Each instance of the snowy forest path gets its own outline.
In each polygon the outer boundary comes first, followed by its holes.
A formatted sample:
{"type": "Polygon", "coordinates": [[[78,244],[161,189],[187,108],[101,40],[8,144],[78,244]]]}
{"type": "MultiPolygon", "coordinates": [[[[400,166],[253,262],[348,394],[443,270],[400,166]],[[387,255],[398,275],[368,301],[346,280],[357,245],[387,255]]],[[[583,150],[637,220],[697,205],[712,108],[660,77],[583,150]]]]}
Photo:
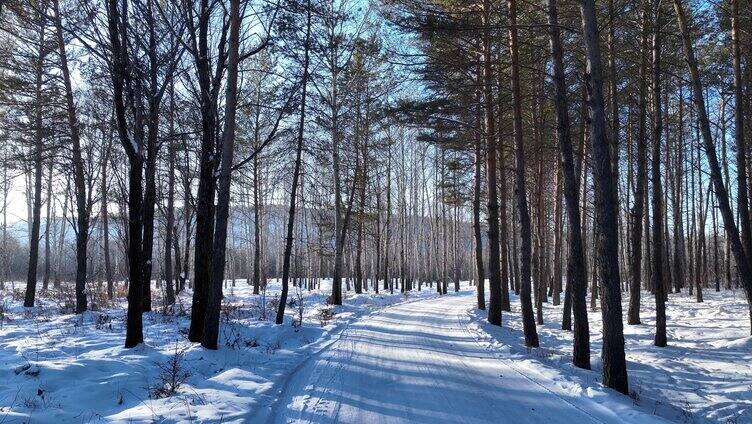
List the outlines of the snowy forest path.
{"type": "MultiPolygon", "coordinates": [[[[467,310],[473,306],[474,298],[469,291],[427,300],[406,303],[389,308],[351,324],[335,342],[310,358],[289,376],[267,416],[268,423],[527,423],[588,423],[615,422],[613,412],[592,413],[593,401],[579,398],[574,402],[556,391],[552,382],[527,376],[509,360],[500,357],[481,343],[467,327],[467,310]],[[580,407],[579,402],[592,403],[580,407]]],[[[632,412],[643,422],[661,421],[654,417],[636,410],[632,412]]]]}

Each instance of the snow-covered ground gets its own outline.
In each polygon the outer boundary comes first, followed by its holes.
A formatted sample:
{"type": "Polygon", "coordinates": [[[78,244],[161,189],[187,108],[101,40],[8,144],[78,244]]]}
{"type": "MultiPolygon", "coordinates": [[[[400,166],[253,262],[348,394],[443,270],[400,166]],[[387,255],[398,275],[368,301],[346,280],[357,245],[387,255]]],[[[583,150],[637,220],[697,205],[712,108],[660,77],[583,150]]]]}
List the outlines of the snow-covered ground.
{"type": "Polygon", "coordinates": [[[261,414],[250,417],[249,422],[288,423],[337,423],[422,424],[465,423],[469,424],[508,423],[585,424],[598,423],[660,424],[666,422],[643,408],[634,405],[628,397],[613,393],[599,398],[579,395],[561,390],[553,381],[541,378],[516,364],[514,360],[486,348],[468,328],[470,320],[466,312],[474,302],[474,292],[465,290],[437,298],[388,308],[365,320],[358,320],[329,348],[308,360],[288,378],[279,393],[280,398],[261,414]]]}
{"type": "MultiPolygon", "coordinates": [[[[273,323],[279,282],[270,282],[265,301],[240,279],[236,287],[226,289],[219,351],[208,351],[186,340],[190,317],[183,313],[171,314],[152,312],[144,315],[144,345],[134,349],[123,349],[125,303],[114,309],[86,313],[81,316],[59,314],[59,301],[41,297],[36,308],[28,310],[22,307],[22,284],[16,284],[17,293],[3,292],[0,307],[5,318],[0,329],[0,423],[163,422],[239,422],[260,404],[272,402],[275,385],[307,357],[324,348],[353,321],[391,304],[435,296],[432,290],[411,293],[407,296],[399,294],[347,294],[341,307],[328,307],[325,301],[330,285],[325,280],[321,291],[303,292],[304,318],[302,327],[292,326],[298,307],[288,304],[285,324],[278,326],[273,323]],[[181,358],[177,374],[184,373],[186,380],[172,397],[156,398],[152,393],[164,385],[159,373],[176,355],[181,358]]],[[[186,308],[190,307],[190,293],[184,293],[178,302],[186,308]]],[[[297,302],[296,289],[290,288],[290,303],[297,302]]]]}
{"type": "Polygon", "coordinates": [[[273,280],[265,297],[254,295],[242,279],[225,291],[219,351],[209,351],[186,341],[190,293],[182,294],[175,313],[150,312],[144,315],[145,344],[135,349],[123,349],[125,304],[79,316],[59,313],[66,300],[41,297],[37,308],[23,309],[21,284],[0,294],[0,423],[43,422],[261,422],[265,419],[275,422],[448,422],[527,421],[534,422],[648,422],[656,420],[691,423],[752,423],[752,339],[748,335],[747,305],[741,292],[705,293],[706,303],[698,304],[685,294],[670,295],[668,310],[669,348],[653,347],[653,299],[644,293],[641,326],[625,326],[631,399],[600,386],[600,311],[590,313],[592,372],[570,366],[571,334],[560,330],[561,306],[545,305],[545,324],[538,327],[542,348],[524,349],[518,298],[512,297],[512,313],[504,313],[502,328],[487,325],[484,312],[475,310],[473,289],[463,284],[463,292],[438,299],[431,288],[408,294],[347,294],[343,306],[333,308],[325,305],[330,283],[325,281],[321,291],[303,292],[303,327],[292,325],[298,311],[296,289],[291,290],[285,325],[273,325],[279,283],[273,280]],[[156,392],[165,387],[161,373],[172,363],[180,364],[173,374],[186,380],[171,397],[158,397],[156,392]]]}
{"type": "MultiPolygon", "coordinates": [[[[637,405],[669,420],[684,423],[752,423],[752,339],[749,335],[749,317],[744,292],[704,290],[704,303],[698,303],[686,293],[670,294],[667,304],[667,322],[668,348],[658,348],[653,345],[655,319],[654,298],[650,293],[642,293],[641,325],[633,326],[626,325],[627,297],[624,297],[626,355],[632,401],[637,405]]],[[[470,328],[487,347],[503,357],[514,359],[514,364],[531,376],[553,381],[562,391],[596,399],[609,399],[614,393],[600,385],[602,329],[600,310],[589,313],[592,371],[581,370],[571,365],[572,333],[560,330],[562,307],[544,303],[544,326],[538,326],[541,349],[525,350],[518,298],[512,295],[512,312],[504,314],[502,328],[489,325],[485,320],[485,312],[474,309],[468,310],[473,320],[470,328]]]]}

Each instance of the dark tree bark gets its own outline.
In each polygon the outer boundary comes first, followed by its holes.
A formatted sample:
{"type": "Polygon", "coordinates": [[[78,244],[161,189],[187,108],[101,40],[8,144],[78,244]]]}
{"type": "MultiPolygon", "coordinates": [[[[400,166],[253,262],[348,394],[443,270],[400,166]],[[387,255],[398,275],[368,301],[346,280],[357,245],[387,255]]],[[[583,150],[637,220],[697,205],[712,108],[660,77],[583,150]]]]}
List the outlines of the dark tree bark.
{"type": "Polygon", "coordinates": [[[488,263],[489,279],[489,293],[490,293],[487,319],[493,325],[501,325],[502,310],[501,305],[500,246],[499,241],[499,215],[497,184],[496,139],[496,135],[492,93],[492,80],[491,38],[490,31],[491,7],[490,0],[483,0],[483,35],[482,39],[483,59],[483,73],[484,123],[486,147],[486,175],[487,197],[489,253],[488,263]]]}
{"type": "Polygon", "coordinates": [[[45,37],[45,1],[41,0],[37,14],[38,22],[38,47],[35,68],[36,75],[34,97],[35,101],[34,124],[34,152],[33,156],[34,170],[34,189],[31,220],[32,218],[29,240],[29,256],[26,289],[24,303],[24,307],[33,307],[35,303],[39,251],[42,191],[44,137],[43,130],[43,94],[44,62],[46,54],[45,37]]]}
{"type": "Polygon", "coordinates": [[[750,215],[748,195],[747,166],[747,150],[745,136],[744,110],[745,102],[742,69],[742,61],[740,49],[739,10],[739,0],[732,0],[731,29],[733,64],[735,109],[734,114],[735,137],[736,143],[737,177],[737,205],[742,247],[748,259],[752,257],[752,225],[750,225],[750,215]]]}
{"type": "MultiPolygon", "coordinates": [[[[362,108],[361,92],[365,97],[365,101],[369,102],[368,85],[367,81],[364,85],[360,80],[356,87],[357,94],[356,117],[355,132],[356,130],[355,142],[357,153],[361,155],[363,160],[362,175],[360,179],[357,183],[358,189],[358,220],[356,248],[354,290],[356,294],[362,294],[364,283],[363,266],[363,249],[364,227],[366,200],[367,174],[369,157],[368,154],[368,105],[366,105],[365,117],[362,108]]],[[[364,79],[361,76],[359,80],[364,79]]]]}
{"type": "MultiPolygon", "coordinates": [[[[707,214],[707,206],[711,202],[704,200],[703,191],[704,187],[703,180],[703,173],[701,169],[701,147],[699,141],[700,137],[699,132],[699,127],[696,126],[696,138],[697,140],[696,147],[695,169],[697,173],[698,185],[696,231],[697,242],[695,251],[696,255],[695,262],[696,269],[694,275],[696,293],[696,301],[699,303],[703,302],[702,283],[707,276],[707,258],[705,232],[705,225],[707,214]]],[[[708,198],[710,193],[710,185],[708,188],[708,198]]]]}
{"type": "Polygon", "coordinates": [[[653,137],[651,178],[652,178],[652,205],[653,212],[652,229],[654,254],[652,256],[652,285],[655,291],[656,311],[656,331],[654,341],[655,346],[663,347],[667,346],[666,333],[666,322],[665,301],[666,301],[663,259],[664,255],[663,210],[663,196],[661,178],[661,141],[663,126],[661,99],[661,70],[660,66],[661,44],[660,32],[661,28],[661,13],[659,0],[654,0],[653,7],[654,12],[652,42],[653,46],[652,69],[653,137]]]}
{"type": "MultiPolygon", "coordinates": [[[[182,216],[185,235],[185,245],[183,253],[182,266],[182,270],[179,276],[179,282],[177,290],[179,292],[185,289],[186,281],[189,280],[190,262],[190,251],[192,227],[192,223],[193,199],[191,189],[190,164],[188,157],[188,150],[185,148],[184,157],[184,163],[182,171],[183,197],[183,207],[182,216]]],[[[188,283],[192,286],[192,280],[188,283]]]]}
{"type": "Polygon", "coordinates": [[[524,143],[522,133],[522,113],[518,43],[517,18],[517,7],[516,0],[507,0],[509,24],[509,45],[512,58],[511,77],[511,88],[513,99],[513,122],[516,166],[515,173],[515,192],[517,203],[517,212],[519,216],[521,239],[520,254],[521,258],[520,273],[520,298],[526,347],[538,347],[539,344],[534,315],[531,296],[531,224],[527,201],[525,182],[525,160],[524,143]]]}
{"type": "Polygon", "coordinates": [[[481,107],[481,96],[480,91],[476,91],[476,113],[474,141],[474,151],[475,155],[474,166],[474,185],[472,205],[473,207],[473,224],[475,265],[477,281],[476,283],[477,305],[478,309],[482,310],[486,310],[485,299],[485,277],[483,261],[483,257],[482,234],[480,218],[480,210],[482,179],[482,131],[480,111],[481,107]]]}
{"type": "Polygon", "coordinates": [[[227,60],[227,71],[224,128],[221,149],[221,159],[217,187],[216,223],[214,229],[211,265],[211,277],[207,293],[207,297],[204,326],[201,344],[205,348],[213,350],[218,349],[220,311],[222,295],[222,285],[225,274],[226,250],[228,227],[228,222],[230,214],[231,178],[233,163],[236,122],[238,78],[238,71],[241,17],[240,12],[240,0],[230,0],[229,22],[230,30],[228,42],[229,52],[227,60]]]}
{"type": "Polygon", "coordinates": [[[638,101],[639,105],[638,118],[637,151],[637,169],[634,205],[632,209],[631,255],[630,262],[630,298],[628,312],[628,324],[637,325],[641,323],[640,316],[640,309],[642,261],[642,235],[645,198],[647,179],[647,143],[646,139],[647,93],[646,83],[648,76],[647,61],[649,14],[646,0],[646,6],[642,13],[642,27],[640,65],[640,74],[638,86],[638,101]]]}
{"type": "Polygon", "coordinates": [[[551,291],[552,295],[552,304],[556,306],[560,305],[561,301],[562,273],[562,248],[563,228],[562,205],[563,189],[561,165],[558,165],[556,173],[554,215],[554,241],[553,264],[553,270],[551,291]]]}
{"type": "MultiPolygon", "coordinates": [[[[335,242],[334,265],[332,285],[331,304],[336,305],[342,305],[342,280],[344,240],[345,231],[344,229],[342,211],[342,189],[340,167],[340,137],[339,120],[340,106],[338,96],[338,86],[339,64],[336,58],[336,52],[331,52],[331,59],[333,63],[331,67],[331,88],[329,101],[331,122],[332,164],[334,192],[334,230],[335,242]]],[[[336,46],[338,43],[332,43],[336,46]]]]}
{"type": "Polygon", "coordinates": [[[128,232],[128,262],[129,270],[128,293],[128,301],[125,348],[131,348],[143,342],[143,331],[142,312],[143,297],[142,293],[143,275],[141,268],[143,262],[141,249],[142,245],[142,216],[141,211],[143,195],[142,180],[143,163],[139,154],[130,159],[129,170],[128,217],[128,232]]]}
{"type": "Polygon", "coordinates": [[[602,350],[603,372],[603,384],[624,394],[628,394],[628,381],[625,358],[620,284],[618,260],[618,218],[616,182],[613,178],[608,137],[606,131],[603,94],[602,66],[595,6],[594,0],[583,0],[580,6],[586,51],[586,60],[590,85],[588,96],[590,115],[590,131],[592,143],[596,222],[597,226],[596,237],[598,273],[603,290],[602,314],[603,324],[603,345],[602,350]]]}
{"type": "Polygon", "coordinates": [[[174,277],[172,255],[175,224],[174,209],[175,187],[175,171],[176,151],[174,126],[175,104],[173,83],[171,81],[170,86],[170,98],[169,119],[168,161],[169,165],[167,203],[166,214],[164,256],[164,276],[166,288],[165,310],[168,305],[173,305],[175,301],[175,288],[173,283],[174,277]]]}
{"type": "Polygon", "coordinates": [[[156,195],[156,163],[158,151],[159,114],[161,99],[157,85],[158,71],[156,42],[157,38],[153,12],[153,0],[146,0],[146,9],[145,18],[148,34],[148,51],[147,55],[148,71],[147,129],[145,171],[145,189],[143,201],[143,263],[142,268],[144,273],[142,294],[143,298],[143,312],[151,311],[152,307],[151,291],[152,265],[154,237],[154,226],[156,195]]]}
{"type": "Polygon", "coordinates": [[[212,8],[207,0],[200,0],[197,28],[191,16],[187,21],[189,37],[193,46],[192,51],[196,65],[196,70],[199,89],[199,102],[201,118],[201,150],[199,166],[199,183],[196,204],[196,228],[195,235],[193,292],[191,315],[191,322],[188,337],[191,342],[199,342],[203,340],[204,323],[206,314],[207,299],[211,275],[215,209],[214,205],[216,182],[214,175],[216,166],[215,159],[217,101],[219,86],[218,80],[224,72],[224,59],[225,31],[221,34],[219,42],[219,55],[213,79],[209,61],[214,55],[209,55],[209,29],[212,8]]]}
{"type": "Polygon", "coordinates": [[[48,289],[51,266],[51,250],[50,239],[51,227],[53,220],[51,207],[53,202],[52,195],[52,186],[53,162],[51,159],[48,163],[48,168],[46,188],[46,217],[44,238],[45,240],[45,255],[43,277],[43,292],[48,289]]]}
{"type": "Polygon", "coordinates": [[[287,294],[288,290],[292,249],[294,240],[293,236],[296,208],[297,191],[300,174],[301,163],[305,129],[306,108],[309,60],[309,55],[311,31],[311,7],[310,0],[308,0],[306,7],[306,33],[304,47],[303,72],[301,88],[301,99],[296,148],[296,153],[290,197],[290,206],[288,214],[287,230],[284,253],[282,275],[282,291],[275,322],[278,324],[283,324],[287,294]]]}
{"type": "Polygon", "coordinates": [[[383,290],[389,290],[393,294],[393,286],[391,280],[389,265],[390,255],[391,231],[391,162],[392,158],[391,151],[391,145],[388,144],[386,178],[386,209],[385,230],[384,261],[384,283],[383,290]]]}
{"type": "MultiPolygon", "coordinates": [[[[684,229],[682,200],[683,196],[684,174],[683,170],[684,158],[684,144],[682,131],[683,129],[682,124],[680,123],[675,142],[671,142],[671,138],[666,137],[668,145],[667,151],[675,152],[673,175],[673,196],[672,200],[673,218],[673,239],[674,252],[673,269],[675,284],[675,289],[678,294],[685,285],[684,229]]],[[[679,118],[680,122],[683,118],[683,105],[682,92],[680,87],[679,92],[679,118]]],[[[721,114],[723,118],[723,107],[721,114]]]]}
{"type": "MultiPolygon", "coordinates": [[[[510,267],[508,242],[509,237],[507,208],[508,202],[507,173],[507,159],[508,151],[501,133],[497,130],[498,136],[497,149],[498,157],[499,203],[500,241],[500,257],[501,261],[500,265],[501,287],[501,303],[502,311],[511,312],[509,289],[510,291],[510,280],[511,276],[510,267]]],[[[505,106],[504,101],[500,94],[498,97],[498,128],[502,128],[502,123],[503,115],[501,112],[505,106]]],[[[505,76],[503,72],[497,72],[498,87],[503,87],[505,76]]]]}
{"type": "Polygon", "coordinates": [[[134,347],[143,342],[142,303],[142,281],[143,277],[142,266],[142,209],[143,194],[142,181],[143,159],[140,140],[133,139],[129,133],[126,115],[126,100],[124,96],[124,88],[129,77],[129,63],[127,57],[127,42],[128,16],[127,1],[122,1],[122,12],[118,7],[118,0],[108,0],[108,31],[112,58],[111,75],[113,90],[113,98],[118,135],[129,161],[128,216],[128,264],[129,270],[128,293],[128,304],[126,320],[126,333],[125,348],[134,347]]]}
{"type": "Polygon", "coordinates": [[[100,190],[101,202],[100,213],[101,227],[103,235],[102,246],[105,265],[105,272],[107,284],[107,291],[108,299],[112,300],[114,297],[114,282],[112,272],[112,268],[109,241],[109,222],[108,201],[109,197],[108,180],[108,172],[107,172],[110,153],[112,146],[112,132],[108,130],[107,142],[103,144],[103,148],[100,175],[100,190]]]}
{"type": "Polygon", "coordinates": [[[508,200],[507,177],[506,159],[507,153],[501,135],[499,135],[498,149],[499,159],[499,197],[500,201],[499,210],[500,231],[501,283],[501,304],[502,310],[507,312],[511,311],[509,292],[510,268],[508,246],[507,206],[508,200]]]}
{"type": "Polygon", "coordinates": [[[568,302],[574,313],[573,365],[590,370],[589,324],[587,317],[586,292],[586,274],[579,202],[579,182],[576,176],[568,110],[567,90],[556,0],[548,0],[548,18],[553,64],[553,79],[555,91],[556,132],[559,148],[564,196],[567,210],[568,238],[567,286],[565,296],[565,311],[563,327],[567,324],[570,314],[566,307],[568,302]]]}
{"type": "Polygon", "coordinates": [[[64,84],[66,109],[72,149],[77,220],[76,225],[76,280],[75,284],[76,300],[76,313],[81,313],[87,310],[86,286],[87,270],[87,248],[89,233],[90,210],[87,200],[87,195],[80,138],[80,132],[67,57],[58,0],[53,0],[53,5],[55,16],[56,36],[60,59],[60,67],[64,84]]]}
{"type": "Polygon", "coordinates": [[[253,261],[253,294],[259,294],[260,292],[262,273],[262,254],[263,250],[262,239],[263,223],[262,198],[261,189],[259,155],[253,158],[253,186],[254,208],[254,238],[253,261]]]}

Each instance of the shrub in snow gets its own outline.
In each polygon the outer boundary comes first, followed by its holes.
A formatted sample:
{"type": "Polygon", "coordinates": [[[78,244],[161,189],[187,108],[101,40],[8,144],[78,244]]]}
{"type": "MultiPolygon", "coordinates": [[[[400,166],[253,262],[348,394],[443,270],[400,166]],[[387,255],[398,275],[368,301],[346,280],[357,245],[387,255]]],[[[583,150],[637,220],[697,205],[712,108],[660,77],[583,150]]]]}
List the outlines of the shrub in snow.
{"type": "Polygon", "coordinates": [[[280,349],[281,345],[279,340],[275,340],[275,341],[269,343],[266,347],[266,353],[270,355],[272,355],[276,353],[276,351],[280,349]]]}
{"type": "Polygon", "coordinates": [[[292,299],[292,303],[291,308],[296,306],[297,317],[293,321],[292,325],[297,329],[302,326],[305,306],[303,291],[301,285],[297,283],[296,288],[295,298],[292,299]]]}
{"type": "Polygon", "coordinates": [[[279,303],[280,302],[279,295],[275,293],[275,295],[266,301],[264,313],[264,320],[268,319],[268,317],[274,318],[278,309],[279,303]]]}
{"type": "Polygon", "coordinates": [[[156,364],[160,371],[156,382],[150,389],[150,395],[154,398],[162,398],[169,397],[178,392],[180,388],[190,376],[190,372],[186,367],[184,363],[185,350],[180,350],[176,341],[174,354],[171,355],[166,362],[156,364]]]}
{"type": "Polygon", "coordinates": [[[233,323],[228,323],[221,326],[222,338],[224,344],[227,348],[236,350],[248,345],[248,341],[244,337],[237,325],[233,323]]]}
{"type": "Polygon", "coordinates": [[[634,405],[639,405],[641,397],[640,395],[642,391],[642,390],[640,386],[641,385],[633,384],[630,391],[629,395],[632,400],[634,405]]]}
{"type": "Polygon", "coordinates": [[[13,288],[10,293],[11,297],[12,300],[16,302],[23,302],[25,297],[25,292],[23,289],[19,288],[13,288]]]}
{"type": "Polygon", "coordinates": [[[9,310],[8,308],[8,304],[6,299],[3,299],[0,303],[0,329],[2,329],[6,320],[10,321],[10,318],[5,315],[7,315],[9,310]]]}
{"type": "Polygon", "coordinates": [[[221,305],[220,314],[220,318],[222,323],[228,323],[238,318],[240,309],[243,305],[233,303],[223,302],[221,305]]]}
{"type": "Polygon", "coordinates": [[[334,316],[334,315],[333,311],[331,307],[326,307],[328,308],[322,308],[319,313],[319,318],[322,328],[330,323],[334,316]]]}
{"type": "Polygon", "coordinates": [[[112,316],[106,313],[102,313],[97,315],[96,314],[95,324],[95,328],[101,330],[105,329],[111,331],[113,330],[112,323],[112,316]]]}
{"type": "Polygon", "coordinates": [[[50,300],[55,303],[61,315],[62,314],[73,314],[75,311],[76,301],[75,286],[72,284],[65,284],[61,283],[58,287],[48,292],[50,300]]]}

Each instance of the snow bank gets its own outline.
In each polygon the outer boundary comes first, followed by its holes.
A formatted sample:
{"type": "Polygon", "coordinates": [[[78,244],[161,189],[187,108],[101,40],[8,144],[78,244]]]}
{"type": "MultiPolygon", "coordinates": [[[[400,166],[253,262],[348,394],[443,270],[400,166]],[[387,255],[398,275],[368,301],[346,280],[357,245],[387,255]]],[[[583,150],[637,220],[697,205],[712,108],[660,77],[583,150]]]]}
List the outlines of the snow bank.
{"type": "Polygon", "coordinates": [[[749,322],[746,300],[741,293],[705,291],[705,303],[698,303],[686,294],[670,294],[667,304],[667,322],[668,348],[658,348],[653,345],[655,317],[653,294],[642,294],[641,325],[634,326],[626,325],[627,297],[623,296],[627,364],[630,380],[630,398],[622,396],[618,403],[613,402],[615,392],[601,385],[601,362],[602,328],[600,311],[589,311],[592,371],[576,368],[571,363],[572,333],[560,330],[562,307],[544,303],[544,325],[537,326],[541,348],[528,350],[524,346],[519,298],[512,294],[512,312],[503,314],[503,328],[488,325],[484,311],[470,310],[470,330],[476,333],[479,340],[505,358],[510,358],[529,375],[554,381],[561,391],[602,402],[607,408],[622,408],[630,402],[669,420],[685,423],[752,423],[752,337],[748,336],[749,322]]]}
{"type": "Polygon", "coordinates": [[[302,326],[292,325],[298,311],[296,289],[291,287],[284,325],[274,325],[273,321],[280,284],[277,280],[270,283],[265,297],[254,295],[244,280],[237,280],[237,286],[225,288],[219,351],[208,351],[188,341],[190,293],[181,293],[175,314],[152,312],[144,314],[144,344],[134,349],[123,349],[125,302],[121,299],[117,307],[81,315],[61,314],[55,300],[40,296],[37,308],[23,308],[19,293],[3,292],[0,300],[5,318],[0,329],[0,422],[191,422],[239,422],[261,404],[268,404],[275,395],[274,385],[311,354],[323,348],[352,321],[389,305],[412,299],[434,296],[434,291],[426,290],[405,296],[398,294],[346,294],[343,306],[326,306],[329,284],[322,284],[322,291],[303,291],[304,317],[302,326]],[[158,398],[154,394],[154,388],[162,386],[160,371],[177,353],[181,356],[180,367],[188,376],[173,396],[158,398]]]}

